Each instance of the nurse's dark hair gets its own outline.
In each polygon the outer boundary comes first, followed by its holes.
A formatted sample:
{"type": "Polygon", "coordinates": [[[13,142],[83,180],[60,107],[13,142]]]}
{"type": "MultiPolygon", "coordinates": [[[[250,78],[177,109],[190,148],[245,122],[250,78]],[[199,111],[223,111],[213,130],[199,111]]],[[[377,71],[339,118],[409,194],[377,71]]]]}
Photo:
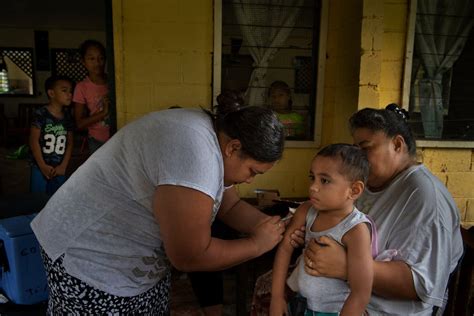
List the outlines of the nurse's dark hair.
{"type": "Polygon", "coordinates": [[[254,106],[245,106],[245,102],[240,94],[234,91],[225,91],[217,97],[217,105],[212,108],[212,111],[205,111],[212,117],[217,132],[222,132],[232,139],[238,139],[241,143],[243,155],[247,156],[259,162],[274,162],[281,159],[284,148],[284,140],[285,138],[283,126],[273,111],[264,107],[254,106]]]}
{"type": "Polygon", "coordinates": [[[335,143],[327,146],[321,149],[316,155],[317,158],[319,156],[340,159],[341,165],[340,173],[350,181],[361,181],[366,184],[369,174],[369,164],[366,152],[358,147],[350,144],[340,143],[335,143]]]}
{"type": "Polygon", "coordinates": [[[407,146],[409,155],[413,157],[416,156],[416,143],[409,125],[408,124],[409,115],[407,111],[398,107],[395,103],[387,105],[386,109],[380,109],[366,108],[358,111],[350,117],[349,122],[351,133],[360,128],[366,128],[372,131],[382,131],[389,137],[393,137],[400,134],[403,138],[407,146]]]}

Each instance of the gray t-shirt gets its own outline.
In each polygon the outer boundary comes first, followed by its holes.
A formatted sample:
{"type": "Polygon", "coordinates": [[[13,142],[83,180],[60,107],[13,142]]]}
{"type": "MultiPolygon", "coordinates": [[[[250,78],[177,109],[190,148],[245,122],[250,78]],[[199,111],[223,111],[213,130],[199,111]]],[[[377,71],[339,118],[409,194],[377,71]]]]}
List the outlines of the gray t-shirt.
{"type": "Polygon", "coordinates": [[[153,214],[152,200],[158,185],[176,185],[195,189],[211,197],[214,201],[212,221],[220,206],[224,189],[224,176],[223,161],[218,141],[210,117],[199,109],[172,109],[149,114],[125,126],[85,162],[55,194],[31,224],[33,230],[41,245],[53,261],[64,254],[64,267],[69,274],[103,291],[120,296],[133,296],[144,292],[154,286],[170,270],[160,237],[160,228],[153,214]]]}
{"type": "Polygon", "coordinates": [[[406,170],[396,177],[388,188],[379,192],[371,192],[366,190],[356,203],[357,207],[373,219],[377,227],[379,252],[389,249],[397,249],[398,255],[391,260],[402,260],[410,266],[417,294],[421,301],[391,300],[373,295],[368,306],[369,315],[431,315],[433,306],[442,306],[445,301],[445,293],[449,275],[455,268],[463,252],[463,248],[459,225],[460,225],[459,213],[454,201],[444,185],[423,165],[416,165],[406,170]]]}
{"type": "MultiPolygon", "coordinates": [[[[350,293],[350,289],[347,282],[336,278],[318,277],[311,276],[306,273],[304,269],[305,264],[303,259],[300,256],[297,266],[293,271],[287,281],[288,286],[294,291],[298,292],[307,299],[307,307],[313,311],[331,313],[339,313],[347,297],[350,293]]],[[[369,230],[372,230],[372,224],[366,215],[355,209],[340,222],[336,226],[324,231],[316,232],[311,230],[312,225],[317,218],[318,213],[312,206],[308,211],[306,218],[306,225],[305,244],[307,245],[310,240],[324,236],[330,237],[342,245],[342,238],[347,232],[360,223],[367,223],[369,230]]]]}

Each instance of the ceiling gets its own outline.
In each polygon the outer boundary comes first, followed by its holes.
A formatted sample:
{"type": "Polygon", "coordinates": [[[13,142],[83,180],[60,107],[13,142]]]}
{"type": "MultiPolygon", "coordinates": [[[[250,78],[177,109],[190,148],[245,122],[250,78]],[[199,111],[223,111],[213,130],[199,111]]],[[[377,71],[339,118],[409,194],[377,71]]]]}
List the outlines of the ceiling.
{"type": "Polygon", "coordinates": [[[102,30],[105,29],[105,0],[82,0],[78,1],[58,0],[11,0],[7,1],[2,1],[0,8],[2,12],[0,19],[0,26],[6,27],[25,28],[36,28],[41,27],[49,29],[53,29],[57,28],[66,29],[102,30]]]}

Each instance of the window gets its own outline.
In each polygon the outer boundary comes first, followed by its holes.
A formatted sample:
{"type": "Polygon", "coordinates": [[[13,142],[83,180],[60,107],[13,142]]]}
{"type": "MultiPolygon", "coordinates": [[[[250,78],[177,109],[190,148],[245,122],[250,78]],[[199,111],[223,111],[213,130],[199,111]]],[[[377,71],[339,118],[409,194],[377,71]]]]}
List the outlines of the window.
{"type": "Polygon", "coordinates": [[[417,12],[412,18],[411,32],[415,35],[412,40],[413,52],[410,65],[406,69],[405,79],[409,84],[409,101],[410,123],[417,139],[431,140],[474,141],[474,34],[473,30],[474,18],[474,2],[469,0],[452,1],[434,0],[419,0],[414,2],[412,10],[417,12]]]}
{"type": "Polygon", "coordinates": [[[248,104],[269,107],[276,111],[284,125],[289,146],[301,147],[318,145],[320,138],[320,125],[318,120],[321,109],[325,53],[325,37],[327,26],[327,0],[316,1],[312,0],[215,0],[214,78],[213,87],[214,99],[221,91],[234,90],[241,92],[248,104]]]}
{"type": "Polygon", "coordinates": [[[51,49],[52,63],[52,74],[55,75],[66,76],[75,82],[79,82],[83,80],[87,75],[87,70],[82,63],[80,54],[78,49],[51,49]]]}
{"type": "Polygon", "coordinates": [[[34,96],[34,78],[33,53],[33,49],[27,48],[0,48],[0,95],[19,96],[34,96]]]}

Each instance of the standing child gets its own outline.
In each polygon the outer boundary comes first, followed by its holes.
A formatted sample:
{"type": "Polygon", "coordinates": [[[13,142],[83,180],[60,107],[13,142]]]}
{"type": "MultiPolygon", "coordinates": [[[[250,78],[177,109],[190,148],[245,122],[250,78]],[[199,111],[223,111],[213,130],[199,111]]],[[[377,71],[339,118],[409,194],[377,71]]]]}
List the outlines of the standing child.
{"type": "Polygon", "coordinates": [[[81,129],[88,128],[88,142],[89,150],[91,154],[95,151],[110,138],[109,109],[110,103],[107,97],[108,91],[107,80],[105,72],[105,48],[100,42],[93,40],[87,40],[81,44],[79,49],[83,64],[88,72],[88,76],[82,81],[78,83],[75,89],[73,98],[74,106],[74,112],[77,128],[81,129]]]}
{"type": "Polygon", "coordinates": [[[280,121],[282,122],[285,128],[285,133],[286,139],[304,139],[306,135],[305,122],[305,118],[300,114],[292,110],[291,90],[287,83],[283,81],[274,81],[270,86],[268,94],[270,101],[270,108],[276,112],[280,121]]]}
{"type": "MultiPolygon", "coordinates": [[[[287,299],[285,295],[285,283],[294,291],[307,299],[306,315],[352,315],[362,315],[370,299],[372,287],[373,273],[372,262],[371,238],[376,238],[374,228],[368,218],[354,207],[354,203],[364,190],[369,171],[369,165],[365,153],[360,149],[354,146],[346,144],[333,144],[322,149],[313,160],[310,172],[311,184],[309,188],[310,200],[298,208],[285,234],[284,240],[280,243],[276,256],[273,269],[272,294],[270,309],[270,315],[288,315],[287,299]],[[329,236],[347,248],[348,266],[348,278],[347,282],[338,279],[310,276],[304,271],[305,264],[301,256],[296,268],[286,282],[286,278],[293,248],[290,243],[292,231],[306,224],[305,243],[323,236],[329,236]]],[[[310,262],[310,266],[317,265],[317,262],[310,262]]]]}
{"type": "Polygon", "coordinates": [[[49,99],[49,104],[37,110],[34,115],[32,122],[30,136],[30,147],[34,159],[31,170],[31,192],[42,192],[51,195],[65,182],[66,178],[65,173],[72,153],[73,143],[73,122],[69,112],[63,108],[70,105],[72,96],[72,83],[67,77],[49,77],[45,83],[45,90],[49,99]]]}

